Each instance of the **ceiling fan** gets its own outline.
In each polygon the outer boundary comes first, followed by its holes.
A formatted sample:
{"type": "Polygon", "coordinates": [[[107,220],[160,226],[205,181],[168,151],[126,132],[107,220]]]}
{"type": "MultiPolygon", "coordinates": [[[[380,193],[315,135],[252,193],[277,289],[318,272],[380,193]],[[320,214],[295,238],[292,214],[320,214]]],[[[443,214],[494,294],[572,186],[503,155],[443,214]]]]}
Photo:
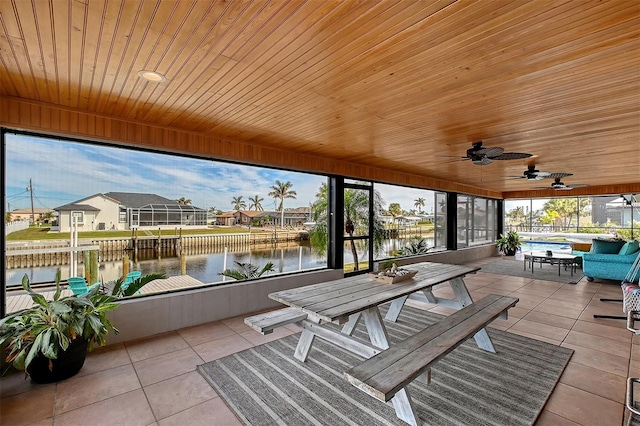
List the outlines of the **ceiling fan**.
{"type": "Polygon", "coordinates": [[[560,181],[561,177],[556,177],[550,187],[549,186],[541,187],[537,187],[533,189],[544,189],[565,190],[570,190],[575,188],[586,187],[589,185],[585,184],[577,184],[567,185],[560,181]]]}
{"type": "Polygon", "coordinates": [[[482,141],[478,141],[473,143],[471,148],[467,149],[465,156],[461,157],[461,160],[471,160],[474,165],[487,165],[493,162],[493,160],[513,160],[531,157],[533,155],[528,153],[504,152],[504,148],[500,147],[484,147],[482,141]]]}
{"type": "Polygon", "coordinates": [[[537,170],[534,165],[529,165],[527,169],[523,173],[523,175],[519,176],[512,176],[507,179],[519,179],[536,180],[541,180],[547,178],[554,178],[554,179],[563,177],[572,176],[572,173],[555,173],[537,170]]]}

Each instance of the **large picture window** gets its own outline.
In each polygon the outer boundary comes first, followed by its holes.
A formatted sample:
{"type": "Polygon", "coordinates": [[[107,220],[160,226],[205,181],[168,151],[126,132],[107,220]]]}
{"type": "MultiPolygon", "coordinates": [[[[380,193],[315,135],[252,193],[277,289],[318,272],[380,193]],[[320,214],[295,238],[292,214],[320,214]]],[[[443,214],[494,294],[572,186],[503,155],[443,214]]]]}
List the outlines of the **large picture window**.
{"type": "Polygon", "coordinates": [[[263,276],[327,267],[327,249],[311,247],[309,233],[313,226],[327,226],[311,219],[311,206],[318,191],[328,180],[324,176],[223,162],[65,139],[57,139],[8,131],[4,136],[4,158],[6,205],[5,223],[23,220],[16,212],[38,208],[35,222],[7,235],[5,279],[9,290],[18,288],[25,273],[36,286],[52,283],[59,268],[64,281],[72,274],[84,276],[84,255],[69,256],[69,244],[99,248],[99,277],[106,282],[120,278],[126,269],[139,271],[143,274],[162,273],[169,277],[187,275],[201,283],[219,285],[235,281],[231,275],[220,275],[227,270],[245,272],[240,265],[254,265],[260,272],[268,265],[263,276]],[[12,256],[10,252],[22,253],[29,251],[28,255],[12,256]],[[75,224],[77,239],[70,239],[75,224]]]}
{"type": "Polygon", "coordinates": [[[534,236],[551,236],[555,234],[590,234],[621,238],[626,240],[637,239],[640,235],[640,194],[623,194],[612,196],[564,197],[538,199],[524,199],[504,200],[504,222],[506,230],[515,230],[521,233],[529,233],[534,236]]]}
{"type": "Polygon", "coordinates": [[[462,248],[491,243],[495,241],[497,229],[497,201],[480,197],[465,195],[458,195],[457,200],[457,247],[462,248]]]}
{"type": "Polygon", "coordinates": [[[447,248],[446,233],[446,194],[436,191],[375,183],[374,188],[377,195],[379,218],[384,227],[385,240],[381,248],[375,255],[376,259],[410,256],[444,250],[447,248]]]}

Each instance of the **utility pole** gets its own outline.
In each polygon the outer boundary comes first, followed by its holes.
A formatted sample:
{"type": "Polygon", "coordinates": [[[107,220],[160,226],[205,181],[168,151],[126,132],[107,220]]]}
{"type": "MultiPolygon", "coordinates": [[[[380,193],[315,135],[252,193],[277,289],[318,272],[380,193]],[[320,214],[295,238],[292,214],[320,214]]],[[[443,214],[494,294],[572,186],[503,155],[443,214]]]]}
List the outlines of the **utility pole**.
{"type": "Polygon", "coordinates": [[[28,190],[30,191],[31,211],[31,223],[35,225],[35,216],[34,212],[33,195],[32,179],[30,178],[28,190]]]}

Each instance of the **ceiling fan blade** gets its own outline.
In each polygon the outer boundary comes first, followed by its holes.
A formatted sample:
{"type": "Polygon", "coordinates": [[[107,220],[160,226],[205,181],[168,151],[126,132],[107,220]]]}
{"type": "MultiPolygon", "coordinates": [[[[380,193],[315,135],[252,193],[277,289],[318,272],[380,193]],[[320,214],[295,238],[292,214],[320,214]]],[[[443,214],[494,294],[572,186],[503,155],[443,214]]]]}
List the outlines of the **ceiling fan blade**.
{"type": "Polygon", "coordinates": [[[572,189],[576,188],[580,188],[590,186],[587,184],[573,184],[571,185],[567,185],[568,188],[572,189]]]}
{"type": "Polygon", "coordinates": [[[547,178],[552,178],[556,179],[557,178],[561,178],[570,176],[574,175],[571,173],[549,173],[547,177],[546,175],[547,178]]]}
{"type": "Polygon", "coordinates": [[[504,153],[504,149],[499,147],[496,147],[492,148],[483,148],[479,150],[475,151],[476,155],[485,156],[490,158],[493,159],[500,156],[504,153]]]}
{"type": "Polygon", "coordinates": [[[492,157],[492,159],[497,160],[513,160],[527,158],[532,156],[533,154],[528,153],[506,152],[494,157],[492,157]]]}

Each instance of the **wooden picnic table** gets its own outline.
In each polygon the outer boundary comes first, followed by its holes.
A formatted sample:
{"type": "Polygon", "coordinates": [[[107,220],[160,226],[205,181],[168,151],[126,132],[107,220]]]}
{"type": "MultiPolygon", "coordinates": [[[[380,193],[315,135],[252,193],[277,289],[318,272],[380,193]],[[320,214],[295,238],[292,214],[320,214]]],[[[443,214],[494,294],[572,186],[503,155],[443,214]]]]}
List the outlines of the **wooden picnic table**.
{"type": "MultiPolygon", "coordinates": [[[[307,314],[307,318],[296,323],[303,328],[294,356],[304,362],[308,355],[315,337],[317,336],[359,355],[369,358],[389,347],[388,336],[378,306],[387,302],[392,302],[385,318],[389,321],[396,321],[409,295],[416,293],[422,294],[427,302],[460,309],[474,303],[463,280],[464,275],[475,273],[481,268],[429,262],[406,265],[404,268],[419,271],[413,278],[393,284],[382,283],[367,275],[360,275],[268,294],[270,298],[307,314]],[[448,281],[455,296],[455,300],[439,298],[433,295],[432,290],[434,286],[448,281]],[[353,338],[352,335],[360,318],[364,319],[365,326],[371,343],[353,338]],[[325,322],[344,325],[340,332],[324,326],[325,322]]],[[[480,348],[492,346],[485,329],[481,329],[474,337],[480,348]]]]}

